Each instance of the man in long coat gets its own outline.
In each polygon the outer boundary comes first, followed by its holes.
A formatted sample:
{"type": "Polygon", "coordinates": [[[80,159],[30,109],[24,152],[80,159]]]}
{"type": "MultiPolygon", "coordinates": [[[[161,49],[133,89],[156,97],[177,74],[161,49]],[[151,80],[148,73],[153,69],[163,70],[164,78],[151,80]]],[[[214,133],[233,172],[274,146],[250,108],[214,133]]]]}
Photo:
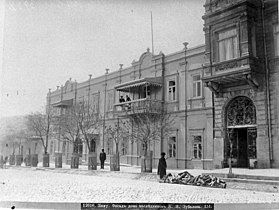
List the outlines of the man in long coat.
{"type": "Polygon", "coordinates": [[[103,148],[101,153],[100,154],[100,158],[99,156],[101,164],[101,169],[104,169],[104,163],[106,159],[106,152],[105,154],[104,150],[103,148]]]}
{"type": "Polygon", "coordinates": [[[157,175],[160,175],[160,179],[162,179],[166,174],[166,170],[167,166],[165,157],[165,153],[163,151],[161,154],[161,158],[159,160],[157,175]]]}

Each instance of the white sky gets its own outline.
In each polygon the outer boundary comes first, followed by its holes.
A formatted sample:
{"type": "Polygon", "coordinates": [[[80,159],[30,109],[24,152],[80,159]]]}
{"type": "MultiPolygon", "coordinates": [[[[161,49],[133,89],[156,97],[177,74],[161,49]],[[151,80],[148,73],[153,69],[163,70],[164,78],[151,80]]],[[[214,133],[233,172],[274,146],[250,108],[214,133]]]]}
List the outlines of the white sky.
{"type": "Polygon", "coordinates": [[[0,0],[0,51],[1,85],[0,116],[22,115],[42,109],[46,101],[46,95],[50,87],[54,91],[57,85],[62,86],[70,77],[79,82],[87,80],[90,73],[93,77],[103,75],[106,67],[113,71],[118,70],[121,62],[125,67],[130,66],[133,59],[138,60],[141,54],[151,47],[150,13],[152,10],[153,18],[154,44],[155,55],[161,51],[166,54],[172,53],[183,49],[183,42],[188,41],[190,48],[204,43],[203,21],[202,16],[204,12],[204,0],[97,0],[6,0],[6,5],[4,9],[4,0],[0,0]]]}

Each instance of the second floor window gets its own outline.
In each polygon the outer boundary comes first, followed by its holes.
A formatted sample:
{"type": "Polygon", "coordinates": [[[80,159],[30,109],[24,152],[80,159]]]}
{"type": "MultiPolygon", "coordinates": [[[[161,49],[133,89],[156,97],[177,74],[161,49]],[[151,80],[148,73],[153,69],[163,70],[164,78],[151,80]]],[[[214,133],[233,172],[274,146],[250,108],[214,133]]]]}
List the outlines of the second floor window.
{"type": "Polygon", "coordinates": [[[150,86],[144,86],[143,91],[143,98],[150,98],[151,93],[150,88],[150,86]]]}
{"type": "Polygon", "coordinates": [[[193,95],[194,99],[196,97],[200,97],[201,95],[201,89],[202,85],[201,76],[199,75],[194,75],[193,78],[193,95]]]}
{"type": "Polygon", "coordinates": [[[171,101],[175,101],[176,99],[176,85],[175,81],[169,81],[168,84],[168,100],[171,101]]]}
{"type": "Polygon", "coordinates": [[[218,35],[217,40],[218,38],[218,48],[219,62],[220,62],[232,59],[237,57],[238,55],[238,45],[237,32],[236,28],[235,28],[228,30],[219,32],[218,35]]]}
{"type": "Polygon", "coordinates": [[[274,27],[274,44],[275,56],[279,56],[279,24],[275,24],[274,27]]]}

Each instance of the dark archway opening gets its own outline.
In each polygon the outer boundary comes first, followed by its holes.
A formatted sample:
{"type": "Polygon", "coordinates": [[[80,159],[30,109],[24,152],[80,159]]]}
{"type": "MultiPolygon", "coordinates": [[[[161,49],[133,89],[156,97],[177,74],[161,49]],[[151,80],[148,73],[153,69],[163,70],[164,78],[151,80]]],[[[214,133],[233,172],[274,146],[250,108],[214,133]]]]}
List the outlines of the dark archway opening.
{"type": "Polygon", "coordinates": [[[225,130],[226,135],[225,138],[225,156],[224,167],[229,167],[229,162],[231,156],[232,159],[232,167],[245,168],[249,167],[249,163],[251,159],[256,159],[256,139],[257,135],[256,120],[256,110],[254,105],[252,101],[246,97],[242,96],[234,98],[228,105],[226,115],[226,124],[227,126],[225,130]]]}

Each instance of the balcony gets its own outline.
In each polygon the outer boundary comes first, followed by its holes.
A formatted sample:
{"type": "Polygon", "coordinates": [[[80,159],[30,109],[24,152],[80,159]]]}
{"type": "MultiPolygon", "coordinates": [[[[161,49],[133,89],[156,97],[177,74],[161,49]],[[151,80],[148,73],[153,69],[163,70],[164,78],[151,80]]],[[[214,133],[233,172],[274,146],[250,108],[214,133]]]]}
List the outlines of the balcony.
{"type": "Polygon", "coordinates": [[[163,84],[163,77],[150,77],[148,78],[143,78],[130,81],[118,85],[114,87],[119,93],[119,97],[127,95],[131,98],[131,101],[127,101],[121,102],[114,104],[114,113],[118,115],[131,115],[139,113],[161,113],[162,109],[163,102],[162,97],[163,92],[162,88],[163,84]]]}
{"type": "Polygon", "coordinates": [[[127,102],[125,102],[114,104],[114,113],[118,116],[123,116],[137,114],[142,113],[153,114],[157,114],[161,113],[162,109],[163,101],[161,100],[157,100],[151,99],[144,98],[140,99],[134,100],[127,102]]]}
{"type": "Polygon", "coordinates": [[[249,85],[253,88],[258,88],[259,84],[257,81],[256,76],[260,65],[258,59],[254,57],[248,56],[242,56],[242,57],[226,61],[213,63],[210,65],[204,65],[204,74],[203,81],[206,87],[207,87],[213,92],[218,95],[220,93],[226,88],[243,85],[249,85]]]}
{"type": "Polygon", "coordinates": [[[59,107],[63,108],[73,106],[73,99],[68,99],[70,100],[62,100],[51,104],[52,107],[59,107]]]}

